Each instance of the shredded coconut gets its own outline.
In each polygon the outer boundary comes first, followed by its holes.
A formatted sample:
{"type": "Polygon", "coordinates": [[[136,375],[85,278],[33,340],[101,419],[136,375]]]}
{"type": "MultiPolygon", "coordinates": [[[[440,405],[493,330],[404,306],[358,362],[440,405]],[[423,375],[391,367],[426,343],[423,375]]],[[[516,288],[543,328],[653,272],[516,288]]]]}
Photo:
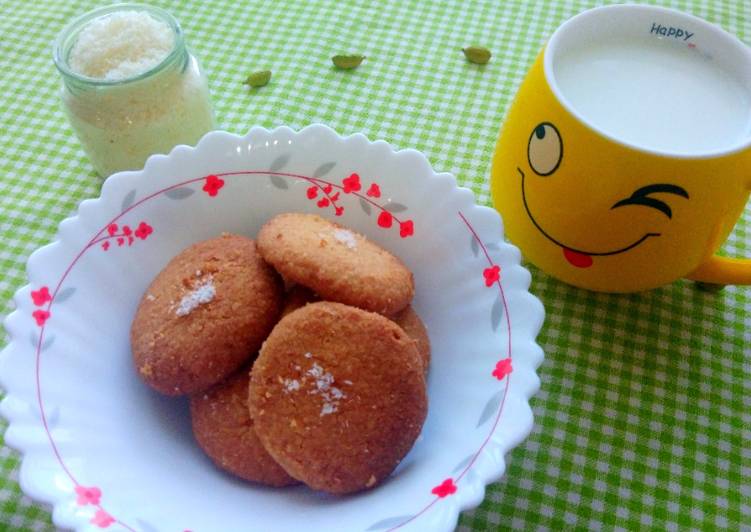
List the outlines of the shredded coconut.
{"type": "Polygon", "coordinates": [[[337,410],[336,406],[330,403],[324,403],[321,410],[320,416],[323,417],[324,415],[328,415],[336,412],[337,410]]]}
{"type": "Polygon", "coordinates": [[[344,229],[336,229],[333,234],[335,239],[339,242],[345,245],[350,249],[357,249],[357,241],[355,235],[351,231],[344,229]]]}
{"type": "Polygon", "coordinates": [[[333,385],[335,380],[332,374],[326,371],[318,364],[314,362],[310,370],[307,371],[307,375],[314,378],[315,389],[311,390],[309,394],[320,394],[323,400],[323,403],[320,414],[321,417],[334,413],[338,410],[339,402],[347,396],[338,388],[333,385]]]}
{"type": "Polygon", "coordinates": [[[313,355],[309,352],[308,352],[304,354],[304,357],[310,359],[312,356],[313,355]]]}
{"type": "Polygon", "coordinates": [[[176,316],[184,316],[189,314],[200,305],[209,303],[214,299],[216,292],[212,278],[208,278],[204,283],[200,284],[192,291],[183,296],[175,312],[176,316]]]}
{"type": "Polygon", "coordinates": [[[81,30],[76,41],[71,50],[68,62],[73,71],[92,78],[114,81],[134,77],[151,69],[165,59],[174,46],[174,32],[167,24],[142,11],[122,11],[103,16],[92,21],[81,30]]]}
{"type": "Polygon", "coordinates": [[[146,299],[150,301],[154,301],[156,298],[150,293],[146,295],[146,299]]]}
{"type": "Polygon", "coordinates": [[[294,391],[296,391],[300,389],[300,385],[299,381],[295,379],[291,379],[288,378],[284,380],[285,393],[290,393],[294,391]]]}

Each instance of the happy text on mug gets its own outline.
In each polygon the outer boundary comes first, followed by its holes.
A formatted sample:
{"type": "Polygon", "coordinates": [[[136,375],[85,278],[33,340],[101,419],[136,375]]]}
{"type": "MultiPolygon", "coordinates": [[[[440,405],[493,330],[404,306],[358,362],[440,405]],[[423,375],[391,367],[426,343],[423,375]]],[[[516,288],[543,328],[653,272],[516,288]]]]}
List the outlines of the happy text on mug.
{"type": "Polygon", "coordinates": [[[692,37],[695,34],[681,28],[669,26],[664,26],[654,21],[649,32],[662,36],[670,37],[681,40],[686,41],[692,37]]]}

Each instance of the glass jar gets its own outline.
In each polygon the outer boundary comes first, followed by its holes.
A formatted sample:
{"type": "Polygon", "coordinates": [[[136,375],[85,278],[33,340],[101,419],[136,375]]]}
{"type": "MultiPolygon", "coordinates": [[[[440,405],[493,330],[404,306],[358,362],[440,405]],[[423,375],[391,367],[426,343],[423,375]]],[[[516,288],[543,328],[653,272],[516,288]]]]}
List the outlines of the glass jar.
{"type": "Polygon", "coordinates": [[[179,144],[193,145],[206,133],[215,127],[207,80],[197,60],[187,49],[182,31],[177,21],[167,11],[149,6],[134,4],[119,4],[91,11],[71,22],[59,35],[54,46],[54,61],[64,80],[61,95],[63,107],[84,149],[97,172],[104,177],[118,171],[140,169],[149,156],[156,153],[166,153],[179,144]],[[138,75],[120,80],[94,79],[73,71],[67,62],[80,31],[93,20],[114,13],[128,10],[145,12],[153,18],[166,24],[174,33],[174,44],[172,50],[160,63],[138,75]]]}

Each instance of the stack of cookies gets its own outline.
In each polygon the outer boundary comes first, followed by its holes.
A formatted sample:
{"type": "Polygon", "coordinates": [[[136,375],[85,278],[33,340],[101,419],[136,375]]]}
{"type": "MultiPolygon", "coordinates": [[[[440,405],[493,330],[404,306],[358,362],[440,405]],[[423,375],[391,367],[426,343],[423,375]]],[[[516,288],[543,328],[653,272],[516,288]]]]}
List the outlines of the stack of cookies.
{"type": "Polygon", "coordinates": [[[409,451],[420,432],[427,413],[426,376],[431,356],[427,331],[410,304],[414,294],[413,274],[398,258],[357,233],[315,215],[291,213],[276,216],[263,226],[256,241],[230,234],[193,245],[171,260],[146,291],[132,324],[131,341],[135,366],[141,379],[157,391],[170,395],[189,395],[194,435],[199,445],[220,468],[248,480],[278,487],[302,482],[315,489],[342,495],[376,486],[389,475],[409,451]]]}

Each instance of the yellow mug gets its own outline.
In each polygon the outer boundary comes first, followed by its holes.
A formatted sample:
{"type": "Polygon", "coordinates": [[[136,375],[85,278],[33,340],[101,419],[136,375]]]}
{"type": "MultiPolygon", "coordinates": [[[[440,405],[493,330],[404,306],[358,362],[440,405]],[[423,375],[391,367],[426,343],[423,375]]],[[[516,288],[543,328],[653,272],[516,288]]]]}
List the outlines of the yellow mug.
{"type": "Polygon", "coordinates": [[[507,235],[534,265],[569,284],[597,291],[628,292],[651,289],[683,277],[715,284],[751,284],[751,260],[720,257],[715,254],[744,210],[751,188],[751,50],[735,37],[696,17],[663,8],[634,5],[612,5],[583,12],[557,28],[523,82],[505,120],[492,162],[492,200],[502,215],[507,235]]]}

